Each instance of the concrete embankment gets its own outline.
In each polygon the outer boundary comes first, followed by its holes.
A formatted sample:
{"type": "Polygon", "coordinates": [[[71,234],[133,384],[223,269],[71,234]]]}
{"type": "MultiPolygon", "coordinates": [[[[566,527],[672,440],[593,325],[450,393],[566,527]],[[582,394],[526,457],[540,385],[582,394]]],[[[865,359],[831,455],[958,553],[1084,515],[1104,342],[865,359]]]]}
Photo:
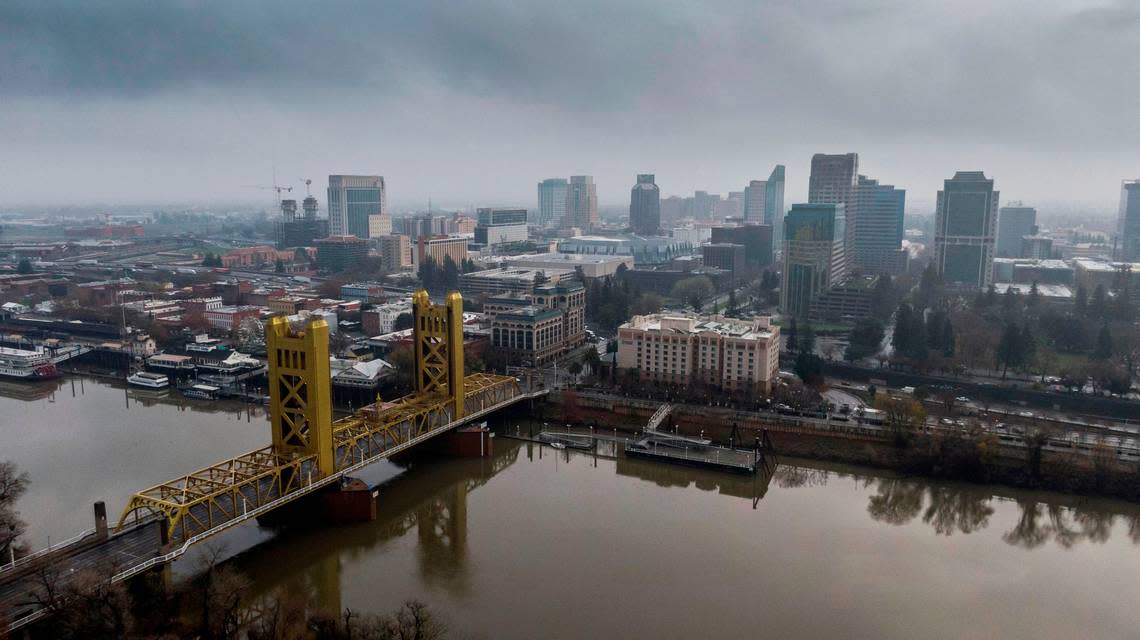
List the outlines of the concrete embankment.
{"type": "MultiPolygon", "coordinates": [[[[660,429],[682,435],[707,437],[718,443],[740,447],[750,447],[767,433],[776,454],[886,468],[923,476],[1108,496],[1140,502],[1140,464],[1120,459],[1111,448],[1059,451],[1044,446],[1002,442],[992,435],[914,433],[901,437],[887,429],[866,428],[852,423],[832,423],[824,427],[813,421],[717,407],[676,404],[660,429]]],[[[542,418],[574,424],[591,424],[633,432],[642,428],[661,404],[656,401],[592,392],[569,391],[552,395],[542,418]]]]}

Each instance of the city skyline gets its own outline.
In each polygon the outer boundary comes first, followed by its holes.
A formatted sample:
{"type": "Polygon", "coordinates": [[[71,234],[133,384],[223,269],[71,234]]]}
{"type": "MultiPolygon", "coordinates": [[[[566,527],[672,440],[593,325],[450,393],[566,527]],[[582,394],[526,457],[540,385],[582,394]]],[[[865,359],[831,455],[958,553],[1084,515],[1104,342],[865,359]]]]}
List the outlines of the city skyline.
{"type": "Polygon", "coordinates": [[[654,171],[664,194],[736,191],[778,163],[788,166],[787,202],[804,202],[811,153],[855,150],[874,161],[863,170],[907,189],[915,209],[931,211],[941,178],[959,169],[982,169],[1001,180],[1005,193],[1042,207],[1049,203],[1081,203],[1109,216],[1116,207],[1121,179],[1136,178],[1140,130],[1126,107],[1140,99],[1131,59],[1140,9],[1122,3],[882,4],[852,8],[743,3],[714,7],[686,3],[661,12],[639,2],[619,5],[459,8],[428,2],[385,16],[365,6],[351,23],[320,7],[286,6],[268,16],[252,7],[199,12],[186,7],[64,7],[47,3],[9,2],[0,9],[8,45],[0,66],[6,107],[0,160],[7,169],[2,206],[42,203],[216,201],[260,202],[263,194],[241,186],[268,183],[275,167],[282,183],[344,172],[385,175],[394,207],[421,202],[480,205],[531,204],[536,180],[579,172],[595,176],[602,206],[625,201],[631,172],[654,171]],[[637,15],[638,34],[614,29],[637,15]],[[820,108],[819,94],[843,109],[820,108]]]}

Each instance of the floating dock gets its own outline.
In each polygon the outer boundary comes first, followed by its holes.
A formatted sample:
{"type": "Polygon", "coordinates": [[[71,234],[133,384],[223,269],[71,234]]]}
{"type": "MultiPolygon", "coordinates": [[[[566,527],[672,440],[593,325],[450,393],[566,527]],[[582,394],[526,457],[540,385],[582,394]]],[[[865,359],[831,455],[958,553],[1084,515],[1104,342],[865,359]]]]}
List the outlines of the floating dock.
{"type": "Polygon", "coordinates": [[[626,456],[674,464],[735,473],[754,474],[763,461],[763,457],[758,451],[733,449],[725,447],[709,446],[683,447],[674,439],[660,440],[653,435],[628,444],[624,450],[626,456]]]}

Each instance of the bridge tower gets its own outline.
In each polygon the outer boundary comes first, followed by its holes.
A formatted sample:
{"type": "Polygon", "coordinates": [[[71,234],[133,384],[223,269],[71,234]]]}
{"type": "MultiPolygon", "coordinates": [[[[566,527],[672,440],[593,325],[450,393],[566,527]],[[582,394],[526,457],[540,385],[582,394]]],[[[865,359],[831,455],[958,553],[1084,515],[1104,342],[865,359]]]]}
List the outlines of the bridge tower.
{"type": "Polygon", "coordinates": [[[433,305],[426,291],[420,290],[413,295],[414,347],[417,394],[444,393],[453,400],[453,420],[463,417],[465,396],[464,379],[462,299],[458,292],[448,293],[444,305],[433,305]]]}
{"type": "Polygon", "coordinates": [[[324,319],[310,319],[304,329],[294,331],[285,317],[278,316],[271,319],[266,327],[266,345],[269,362],[268,373],[273,449],[277,455],[288,457],[316,454],[319,473],[322,477],[335,473],[335,461],[331,415],[331,375],[329,355],[329,328],[324,319]]]}

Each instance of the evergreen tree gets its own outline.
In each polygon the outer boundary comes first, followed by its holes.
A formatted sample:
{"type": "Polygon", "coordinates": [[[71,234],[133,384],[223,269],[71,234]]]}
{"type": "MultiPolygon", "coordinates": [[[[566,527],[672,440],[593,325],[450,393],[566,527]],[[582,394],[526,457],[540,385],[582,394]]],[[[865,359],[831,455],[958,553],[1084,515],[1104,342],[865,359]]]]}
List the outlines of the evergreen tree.
{"type": "Polygon", "coordinates": [[[1089,302],[1087,290],[1084,285],[1078,285],[1075,295],[1074,308],[1074,312],[1082,316],[1087,315],[1089,302]]]}
{"type": "Polygon", "coordinates": [[[953,328],[948,313],[941,328],[943,333],[940,346],[943,356],[948,358],[954,356],[956,349],[956,341],[953,328]]]}
{"type": "Polygon", "coordinates": [[[996,285],[991,283],[986,292],[985,299],[985,306],[991,308],[997,304],[998,295],[996,289],[996,285]]]}
{"type": "Polygon", "coordinates": [[[1020,310],[1020,302],[1018,298],[1018,290],[1011,286],[1007,288],[1002,300],[1002,306],[1007,318],[1020,310]]]}
{"type": "Polygon", "coordinates": [[[933,263],[929,263],[922,273],[917,294],[916,307],[924,309],[933,306],[939,299],[941,295],[941,280],[933,263]]]}
{"type": "Polygon", "coordinates": [[[1019,339],[1019,356],[1022,366],[1030,365],[1036,360],[1037,341],[1031,329],[1029,322],[1025,322],[1020,332],[1019,339]]]}
{"type": "Polygon", "coordinates": [[[1103,323],[1098,334],[1096,344],[1092,356],[1095,360],[1107,360],[1113,356],[1113,346],[1112,337],[1107,323],[1103,323]]]}
{"type": "Polygon", "coordinates": [[[28,257],[23,257],[18,261],[16,272],[21,275],[25,275],[33,273],[33,266],[31,261],[28,257]]]}
{"type": "Polygon", "coordinates": [[[810,354],[814,353],[816,343],[816,339],[812,325],[808,322],[804,327],[800,334],[799,343],[797,349],[801,353],[805,352],[810,354]]]}
{"type": "Polygon", "coordinates": [[[1103,285],[1098,284],[1094,291],[1089,304],[1089,313],[1093,318],[1102,319],[1105,317],[1107,310],[1107,294],[1103,285]]]}
{"type": "Polygon", "coordinates": [[[450,291],[457,290],[459,285],[459,270],[458,266],[450,255],[446,255],[443,261],[441,277],[444,289],[450,291]]]}
{"type": "Polygon", "coordinates": [[[798,353],[795,361],[794,370],[796,374],[803,382],[806,386],[817,386],[823,382],[823,360],[809,351],[802,351],[798,353]]]}
{"type": "Polygon", "coordinates": [[[733,316],[737,315],[738,309],[737,310],[738,304],[736,296],[735,289],[729,290],[726,307],[725,315],[729,316],[733,316]]]}
{"type": "Polygon", "coordinates": [[[889,321],[890,315],[894,308],[894,288],[890,276],[882,273],[877,279],[871,295],[870,307],[872,316],[882,321],[889,321]]]}
{"type": "Polygon", "coordinates": [[[417,274],[422,286],[429,291],[434,291],[438,285],[443,284],[437,280],[437,265],[435,259],[431,256],[425,256],[421,263],[417,274]]]}
{"type": "Polygon", "coordinates": [[[910,350],[912,327],[912,313],[910,305],[904,302],[899,305],[895,315],[895,323],[893,331],[891,344],[895,352],[901,355],[905,355],[910,350]]]}
{"type": "Polygon", "coordinates": [[[1031,287],[1026,299],[1026,307],[1030,310],[1036,309],[1040,302],[1040,294],[1038,288],[1038,284],[1036,280],[1031,283],[1031,287]]]}
{"type": "Polygon", "coordinates": [[[1014,323],[1009,322],[1005,326],[995,354],[998,366],[1002,366],[1002,379],[1004,380],[1009,367],[1015,368],[1021,365],[1023,345],[1020,328],[1014,323]]]}

